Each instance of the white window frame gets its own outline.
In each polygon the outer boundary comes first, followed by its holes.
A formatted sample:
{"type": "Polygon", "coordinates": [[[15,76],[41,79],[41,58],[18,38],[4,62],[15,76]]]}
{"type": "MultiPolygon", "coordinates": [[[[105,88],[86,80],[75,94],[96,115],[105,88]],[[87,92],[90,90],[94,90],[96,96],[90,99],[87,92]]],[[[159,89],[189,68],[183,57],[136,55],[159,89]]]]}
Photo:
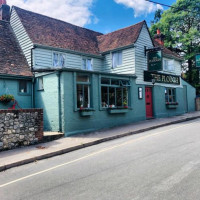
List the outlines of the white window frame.
{"type": "Polygon", "coordinates": [[[112,67],[113,69],[117,67],[122,65],[123,61],[122,51],[116,51],[111,53],[113,54],[111,55],[112,57],[112,67]],[[120,60],[120,56],[119,56],[121,53],[121,62],[120,60]],[[115,61],[114,58],[116,54],[116,59],[115,61]],[[116,64],[115,62],[116,61],[116,64]]]}
{"type": "Polygon", "coordinates": [[[93,59],[91,58],[82,57],[82,70],[94,71],[93,70],[93,59]],[[89,59],[91,63],[91,67],[90,69],[88,63],[89,59]],[[84,68],[84,60],[86,62],[86,66],[84,68]]]}
{"type": "Polygon", "coordinates": [[[65,67],[66,59],[66,57],[64,53],[56,52],[52,52],[52,63],[53,67],[65,67]],[[54,56],[56,53],[58,57],[57,63],[55,63],[54,56]],[[64,61],[62,65],[61,60],[62,62],[61,58],[63,58],[63,62],[64,61]]]}
{"type": "Polygon", "coordinates": [[[43,77],[38,77],[38,90],[44,90],[44,86],[43,77]]]}
{"type": "Polygon", "coordinates": [[[171,72],[175,72],[175,64],[174,59],[163,59],[163,71],[171,72]],[[172,62],[170,66],[169,63],[171,62],[172,62]],[[167,67],[166,65],[167,63],[167,67]],[[171,66],[171,70],[170,68],[171,66]]]}

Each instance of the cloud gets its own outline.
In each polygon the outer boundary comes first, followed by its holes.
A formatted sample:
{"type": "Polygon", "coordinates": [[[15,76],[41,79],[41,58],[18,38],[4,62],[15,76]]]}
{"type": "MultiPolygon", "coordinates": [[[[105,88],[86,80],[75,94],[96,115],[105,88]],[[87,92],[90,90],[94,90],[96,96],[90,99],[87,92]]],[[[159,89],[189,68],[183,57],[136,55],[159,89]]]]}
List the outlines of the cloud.
{"type": "Polygon", "coordinates": [[[95,0],[7,0],[7,4],[11,6],[12,5],[28,10],[45,15],[65,21],[66,21],[70,23],[75,24],[79,26],[83,26],[87,24],[93,23],[97,23],[99,21],[98,20],[94,14],[90,10],[94,1],[95,0]]]}
{"type": "Polygon", "coordinates": [[[114,0],[116,3],[125,5],[126,7],[131,8],[134,10],[134,16],[137,17],[141,15],[146,15],[156,11],[158,9],[163,9],[163,7],[158,4],[154,4],[146,1],[144,0],[114,0]]]}

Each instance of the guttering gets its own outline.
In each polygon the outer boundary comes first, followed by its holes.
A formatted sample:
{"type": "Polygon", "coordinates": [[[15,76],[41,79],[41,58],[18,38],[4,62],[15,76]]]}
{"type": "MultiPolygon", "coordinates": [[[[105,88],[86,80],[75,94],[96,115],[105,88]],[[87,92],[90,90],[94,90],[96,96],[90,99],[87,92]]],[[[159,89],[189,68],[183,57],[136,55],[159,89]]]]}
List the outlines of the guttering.
{"type": "Polygon", "coordinates": [[[122,50],[130,48],[136,47],[135,44],[129,44],[131,45],[122,46],[114,49],[108,50],[104,52],[99,52],[103,55],[108,53],[112,53],[113,52],[122,50]]]}
{"type": "Polygon", "coordinates": [[[28,76],[18,75],[4,74],[0,74],[0,78],[9,79],[17,79],[28,80],[32,80],[33,76],[28,76]]]}
{"type": "Polygon", "coordinates": [[[78,69],[64,68],[60,68],[54,69],[51,68],[47,69],[38,69],[33,71],[35,72],[39,72],[39,73],[43,72],[43,73],[47,72],[45,73],[50,72],[55,73],[60,71],[61,72],[74,72],[81,73],[96,74],[110,76],[114,76],[119,77],[124,76],[133,78],[137,78],[138,77],[134,74],[120,74],[112,73],[104,72],[94,71],[84,70],[78,69]]]}
{"type": "Polygon", "coordinates": [[[50,50],[58,51],[61,52],[74,54],[78,55],[82,55],[83,56],[96,58],[103,59],[103,56],[94,54],[86,53],[73,50],[60,48],[49,46],[38,44],[34,44],[33,47],[34,45],[33,49],[38,47],[39,48],[50,50]]]}

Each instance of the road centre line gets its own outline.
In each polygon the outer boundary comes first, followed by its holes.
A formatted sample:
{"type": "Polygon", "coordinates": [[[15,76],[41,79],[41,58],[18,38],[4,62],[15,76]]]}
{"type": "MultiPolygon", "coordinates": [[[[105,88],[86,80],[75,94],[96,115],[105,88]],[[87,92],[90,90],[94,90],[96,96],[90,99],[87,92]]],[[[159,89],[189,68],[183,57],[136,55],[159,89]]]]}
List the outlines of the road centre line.
{"type": "Polygon", "coordinates": [[[139,138],[128,141],[121,144],[115,145],[111,147],[102,149],[102,150],[92,153],[77,159],[61,164],[50,168],[45,170],[40,171],[36,173],[31,174],[27,176],[25,176],[21,178],[14,180],[4,184],[0,185],[0,188],[2,188],[4,187],[15,183],[32,177],[35,176],[42,174],[46,172],[48,172],[61,167],[66,166],[73,163],[80,161],[85,159],[99,154],[107,151],[112,150],[116,148],[124,146],[131,143],[139,141],[152,137],[165,133],[167,133],[169,131],[177,129],[184,127],[189,126],[192,124],[196,123],[198,122],[193,122],[188,124],[180,126],[166,130],[155,133],[149,135],[143,136],[139,138]]]}

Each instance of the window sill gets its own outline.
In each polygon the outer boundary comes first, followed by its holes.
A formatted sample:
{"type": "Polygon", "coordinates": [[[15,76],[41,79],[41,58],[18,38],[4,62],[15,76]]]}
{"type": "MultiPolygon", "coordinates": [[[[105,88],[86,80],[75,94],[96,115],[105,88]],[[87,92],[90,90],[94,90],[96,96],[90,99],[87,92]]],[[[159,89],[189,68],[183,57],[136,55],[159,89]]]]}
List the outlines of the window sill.
{"type": "Polygon", "coordinates": [[[109,108],[107,109],[109,114],[119,114],[122,113],[120,114],[127,113],[128,112],[128,108],[109,108]]]}
{"type": "Polygon", "coordinates": [[[94,111],[94,109],[92,108],[85,108],[77,110],[79,111],[80,115],[84,117],[85,116],[92,116],[94,111]]]}
{"type": "Polygon", "coordinates": [[[178,106],[178,104],[166,104],[167,109],[176,109],[178,106]]]}

